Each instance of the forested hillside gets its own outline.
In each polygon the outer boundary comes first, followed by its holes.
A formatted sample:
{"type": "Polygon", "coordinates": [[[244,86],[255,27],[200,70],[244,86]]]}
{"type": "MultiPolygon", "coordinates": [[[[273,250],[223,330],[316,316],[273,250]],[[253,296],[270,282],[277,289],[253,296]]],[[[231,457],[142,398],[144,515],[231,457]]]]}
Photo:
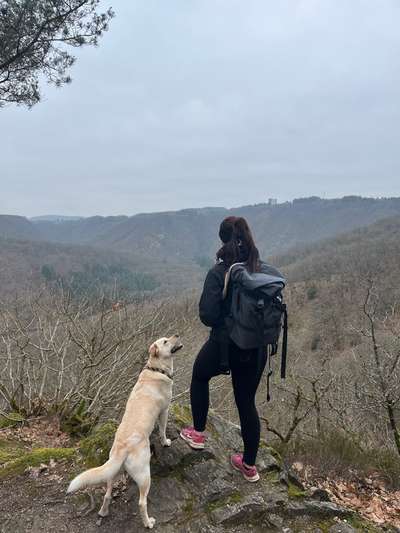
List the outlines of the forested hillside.
{"type": "Polygon", "coordinates": [[[212,258],[218,245],[217,228],[223,217],[233,214],[245,217],[249,220],[262,253],[267,255],[274,254],[300,243],[312,242],[372,223],[380,219],[400,213],[400,199],[370,199],[355,197],[333,200],[323,200],[319,198],[301,199],[276,205],[262,204],[231,209],[216,208],[188,209],[172,212],[141,214],[130,217],[94,217],[75,222],[39,224],[39,229],[44,239],[84,243],[142,254],[148,257],[161,259],[172,258],[187,261],[204,256],[212,258]]]}
{"type": "Polygon", "coordinates": [[[155,260],[172,260],[176,259],[180,262],[201,262],[205,259],[212,259],[218,244],[217,229],[222,218],[231,214],[246,216],[251,224],[261,252],[265,255],[277,254],[299,244],[310,243],[348,231],[400,213],[400,198],[376,199],[356,197],[328,200],[312,197],[276,205],[260,204],[231,209],[217,208],[188,209],[172,212],[140,214],[134,216],[102,217],[98,216],[75,220],[59,220],[55,221],[41,220],[28,221],[22,217],[0,217],[0,236],[18,239],[33,239],[72,244],[82,244],[125,252],[155,260]]]}
{"type": "Polygon", "coordinates": [[[353,274],[362,272],[371,276],[386,275],[387,279],[395,275],[400,275],[400,268],[398,264],[400,256],[400,215],[381,220],[375,223],[349,232],[343,233],[336,237],[318,242],[311,245],[296,246],[286,252],[273,257],[272,261],[278,264],[285,270],[291,281],[308,281],[329,280],[341,273],[353,274]]]}
{"type": "Polygon", "coordinates": [[[37,240],[43,237],[39,229],[26,218],[22,216],[4,215],[0,215],[0,238],[18,239],[22,239],[37,240]]]}
{"type": "Polygon", "coordinates": [[[173,212],[143,214],[130,217],[92,217],[78,220],[30,221],[24,217],[0,216],[0,273],[2,277],[0,295],[10,294],[24,284],[45,281],[46,276],[79,280],[79,286],[104,282],[126,285],[128,278],[144,279],[137,285],[151,287],[160,293],[198,289],[206,269],[212,264],[218,244],[217,229],[222,218],[232,213],[245,216],[253,228],[262,257],[278,256],[274,261],[287,271],[290,279],[308,281],[318,279],[349,267],[349,261],[366,262],[366,257],[375,268],[397,249],[398,218],[394,217],[370,226],[365,226],[386,215],[400,212],[400,199],[379,200],[350,197],[337,200],[305,199],[278,205],[261,204],[229,210],[218,208],[190,209],[173,212]]]}
{"type": "MultiPolygon", "coordinates": [[[[258,395],[264,437],[281,451],[288,465],[293,463],[307,484],[327,489],[339,501],[361,510],[366,518],[400,524],[395,508],[400,472],[400,319],[399,315],[400,295],[400,214],[317,242],[300,245],[270,258],[287,276],[286,300],[289,308],[289,342],[288,377],[284,382],[279,379],[278,360],[273,361],[274,372],[271,402],[267,403],[265,374],[258,395]],[[376,486],[380,486],[381,496],[376,497],[376,486]],[[368,486],[364,479],[374,479],[368,486]]],[[[119,417],[130,387],[144,363],[149,343],[158,336],[179,331],[185,341],[185,350],[176,357],[175,398],[184,403],[188,401],[192,363],[207,333],[197,317],[198,293],[209,259],[204,248],[196,261],[188,259],[190,235],[203,238],[200,225],[186,225],[185,242],[177,243],[176,235],[192,217],[191,210],[173,214],[166,239],[175,250],[186,250],[183,258],[171,253],[171,259],[150,258],[144,253],[132,254],[91,246],[2,239],[0,250],[1,288],[19,287],[19,299],[0,302],[0,328],[2,332],[0,384],[3,394],[0,404],[2,412],[17,411],[21,417],[55,416],[66,433],[83,434],[100,420],[119,417]],[[114,307],[104,295],[118,287],[122,306],[114,307]],[[40,290],[23,291],[29,273],[35,274],[40,290]],[[87,299],[88,281],[95,282],[96,293],[87,299]],[[62,289],[68,280],[76,297],[62,289]],[[134,298],[135,291],[158,297],[134,298]]],[[[213,409],[225,418],[238,422],[229,378],[220,375],[212,381],[211,401],[213,409]]],[[[139,216],[142,224],[149,216],[155,232],[159,214],[139,216]]],[[[215,218],[214,232],[223,213],[211,210],[209,216],[215,218]]],[[[259,209],[263,217],[268,206],[259,209]]]]}
{"type": "Polygon", "coordinates": [[[0,298],[12,297],[29,289],[36,291],[45,284],[50,285],[63,285],[70,288],[76,296],[89,295],[98,292],[105,292],[109,297],[118,298],[122,296],[131,298],[134,293],[144,291],[151,291],[160,286],[158,279],[151,274],[151,269],[147,268],[145,262],[140,263],[125,254],[96,249],[89,246],[67,245],[38,241],[4,239],[0,238],[0,298]]]}

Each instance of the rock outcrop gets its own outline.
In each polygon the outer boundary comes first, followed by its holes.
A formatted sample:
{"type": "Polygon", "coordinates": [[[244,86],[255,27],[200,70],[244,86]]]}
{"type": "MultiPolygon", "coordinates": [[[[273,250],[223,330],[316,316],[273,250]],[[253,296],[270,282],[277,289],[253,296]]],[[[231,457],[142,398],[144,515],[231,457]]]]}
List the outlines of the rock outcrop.
{"type": "MultiPolygon", "coordinates": [[[[188,408],[175,404],[171,410],[168,434],[172,441],[171,448],[162,448],[156,431],[152,437],[152,485],[148,500],[149,514],[156,519],[155,531],[170,533],[274,532],[279,533],[350,533],[357,531],[372,533],[384,530],[365,522],[360,517],[330,501],[328,493],[317,490],[306,492],[296,477],[284,467],[279,454],[262,442],[258,458],[261,480],[254,484],[247,483],[229,464],[230,453],[241,450],[242,445],[239,427],[213,414],[209,415],[207,448],[202,451],[194,451],[178,437],[181,427],[191,422],[188,408]]],[[[40,455],[40,462],[50,462],[27,468],[23,474],[20,467],[32,456],[32,452],[4,465],[0,488],[0,533],[40,532],[53,533],[128,533],[145,531],[138,513],[138,489],[131,480],[116,483],[109,517],[101,519],[96,516],[101,504],[104,488],[90,490],[95,497],[96,509],[86,515],[81,508],[86,496],[81,493],[67,498],[65,493],[69,480],[85,467],[104,462],[113,439],[115,426],[109,423],[97,428],[78,448],[67,448],[68,455],[64,457],[58,449],[46,449],[46,457],[40,455]],[[20,468],[11,470],[17,460],[20,468]]],[[[396,531],[387,527],[384,531],[396,531]]]]}
{"type": "Polygon", "coordinates": [[[232,452],[241,450],[242,444],[239,427],[214,414],[210,414],[207,429],[208,433],[207,448],[203,451],[193,450],[178,437],[179,429],[191,420],[187,408],[176,405],[172,407],[168,433],[173,443],[170,448],[162,448],[155,434],[152,440],[153,449],[152,468],[152,485],[149,508],[151,513],[157,520],[157,528],[164,533],[189,532],[195,533],[202,532],[216,533],[225,531],[238,532],[250,531],[259,532],[331,531],[338,533],[343,527],[343,532],[358,531],[351,524],[354,518],[350,511],[333,503],[308,496],[295,476],[286,470],[278,453],[262,442],[258,457],[258,468],[261,475],[261,481],[253,485],[247,482],[230,466],[229,457],[232,452]]]}

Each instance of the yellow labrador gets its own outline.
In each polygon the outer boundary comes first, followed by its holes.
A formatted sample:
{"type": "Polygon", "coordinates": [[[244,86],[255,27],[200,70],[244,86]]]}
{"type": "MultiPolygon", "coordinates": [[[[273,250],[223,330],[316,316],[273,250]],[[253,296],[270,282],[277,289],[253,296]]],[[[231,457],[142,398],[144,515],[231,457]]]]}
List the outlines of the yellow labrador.
{"type": "Polygon", "coordinates": [[[102,483],[107,483],[107,489],[99,515],[103,517],[108,515],[114,479],[123,467],[138,485],[140,494],[139,503],[140,513],[145,527],[153,528],[156,519],[148,516],[147,507],[147,496],[151,485],[150,466],[150,445],[149,438],[157,421],[159,426],[161,441],[164,446],[170,446],[171,442],[166,436],[166,430],[169,407],[172,395],[173,354],[183,346],[178,335],[167,338],[161,338],[154,342],[149,348],[149,359],[129,397],[121,423],[117,430],[108,461],[102,466],[90,469],[77,476],[69,485],[67,493],[72,493],[81,488],[102,483]]]}

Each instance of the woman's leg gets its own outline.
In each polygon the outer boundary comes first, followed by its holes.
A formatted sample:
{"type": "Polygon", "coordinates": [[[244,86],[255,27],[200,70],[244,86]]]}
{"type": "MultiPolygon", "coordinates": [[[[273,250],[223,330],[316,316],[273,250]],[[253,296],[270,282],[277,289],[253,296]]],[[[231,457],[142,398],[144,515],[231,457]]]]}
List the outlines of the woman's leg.
{"type": "Polygon", "coordinates": [[[249,466],[254,466],[258,450],[260,438],[260,423],[255,401],[255,396],[266,362],[266,355],[262,356],[261,361],[257,350],[240,350],[235,344],[231,350],[230,362],[235,400],[238,409],[241,427],[242,438],[244,443],[244,447],[243,462],[249,466]]]}
{"type": "Polygon", "coordinates": [[[196,431],[201,432],[205,430],[209,405],[209,382],[210,378],[220,373],[220,363],[219,342],[209,339],[202,347],[194,363],[191,383],[190,394],[192,414],[194,427],[196,431]]]}

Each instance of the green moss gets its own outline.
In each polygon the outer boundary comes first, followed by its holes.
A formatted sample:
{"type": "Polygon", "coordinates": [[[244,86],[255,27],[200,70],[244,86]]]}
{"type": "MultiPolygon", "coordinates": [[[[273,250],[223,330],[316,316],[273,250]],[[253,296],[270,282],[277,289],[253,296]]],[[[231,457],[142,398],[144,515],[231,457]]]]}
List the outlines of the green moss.
{"type": "Polygon", "coordinates": [[[220,434],[215,428],[211,421],[208,418],[206,425],[206,430],[208,433],[210,435],[215,439],[220,441],[221,443],[223,440],[223,435],[220,434]]]}
{"type": "Polygon", "coordinates": [[[68,415],[63,417],[61,421],[60,427],[62,431],[67,433],[72,436],[81,437],[88,434],[92,429],[96,423],[97,423],[98,419],[93,417],[90,413],[87,412],[86,403],[83,399],[82,401],[73,412],[68,413],[68,415]]]}
{"type": "Polygon", "coordinates": [[[268,445],[265,440],[260,440],[260,445],[259,443],[260,448],[267,450],[269,454],[273,456],[280,466],[284,463],[283,462],[282,455],[274,448],[268,445]]]}
{"type": "Polygon", "coordinates": [[[170,409],[172,415],[177,423],[181,426],[189,426],[192,422],[191,411],[189,406],[183,405],[176,403],[172,403],[170,409]]]}
{"type": "Polygon", "coordinates": [[[275,471],[271,471],[263,474],[263,479],[269,482],[270,483],[276,483],[276,484],[280,483],[280,479],[279,472],[275,471]]]}
{"type": "Polygon", "coordinates": [[[299,489],[296,485],[289,481],[288,489],[287,490],[289,498],[304,498],[306,494],[305,493],[305,492],[299,489]]]}
{"type": "Polygon", "coordinates": [[[195,501],[195,499],[196,498],[192,497],[188,499],[187,499],[183,508],[183,512],[188,516],[186,517],[191,517],[193,513],[195,501]]]}
{"type": "Polygon", "coordinates": [[[5,463],[18,457],[24,454],[25,452],[23,445],[18,441],[1,440],[0,443],[0,465],[5,463]]]}
{"type": "Polygon", "coordinates": [[[232,494],[228,497],[228,499],[227,503],[237,503],[241,501],[242,500],[242,496],[240,492],[236,492],[232,494]]]}
{"type": "Polygon", "coordinates": [[[114,440],[116,430],[118,426],[115,422],[110,421],[96,427],[91,433],[91,434],[80,442],[79,450],[82,455],[84,462],[87,467],[95,467],[104,464],[108,459],[110,450],[114,440]]]}
{"type": "Polygon", "coordinates": [[[2,429],[8,427],[13,427],[25,421],[25,419],[20,413],[16,412],[12,412],[4,416],[0,416],[0,429],[2,429]]]}
{"type": "Polygon", "coordinates": [[[361,531],[365,533],[378,533],[382,531],[381,529],[377,527],[373,524],[367,521],[358,515],[356,514],[352,514],[347,520],[348,523],[354,528],[359,531],[361,531]]]}
{"type": "MultiPolygon", "coordinates": [[[[323,532],[321,533],[329,533],[329,529],[336,523],[333,519],[329,519],[314,524],[313,526],[313,530],[318,529],[319,529],[323,532]]],[[[302,529],[298,531],[302,533],[303,533],[304,529],[302,529]]]]}
{"type": "Polygon", "coordinates": [[[237,503],[241,501],[242,500],[242,496],[240,492],[236,491],[226,497],[220,498],[211,502],[206,503],[206,510],[207,512],[211,512],[215,510],[225,506],[226,505],[237,503]]]}
{"type": "Polygon", "coordinates": [[[4,478],[13,475],[18,475],[24,472],[27,467],[34,466],[32,467],[39,466],[43,463],[48,463],[52,459],[58,460],[65,459],[72,459],[75,455],[77,451],[73,448],[38,448],[22,455],[6,463],[0,470],[0,478],[4,478]]]}

